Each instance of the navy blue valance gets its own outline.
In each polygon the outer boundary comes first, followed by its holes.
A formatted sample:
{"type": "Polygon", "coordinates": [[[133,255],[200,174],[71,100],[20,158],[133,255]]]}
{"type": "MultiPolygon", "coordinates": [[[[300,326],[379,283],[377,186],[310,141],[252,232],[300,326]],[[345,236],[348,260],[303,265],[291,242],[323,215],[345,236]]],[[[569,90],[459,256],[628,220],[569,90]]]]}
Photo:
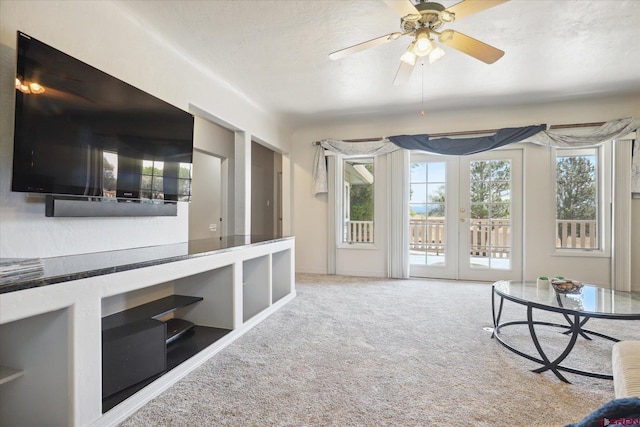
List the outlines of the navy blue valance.
{"type": "Polygon", "coordinates": [[[458,139],[444,138],[430,139],[429,135],[425,134],[419,135],[404,135],[392,136],[388,138],[392,143],[402,148],[410,150],[418,150],[448,155],[466,155],[473,154],[497,148],[521,141],[539,132],[546,130],[547,126],[543,124],[517,128],[507,128],[501,129],[495,134],[491,136],[458,139]]]}

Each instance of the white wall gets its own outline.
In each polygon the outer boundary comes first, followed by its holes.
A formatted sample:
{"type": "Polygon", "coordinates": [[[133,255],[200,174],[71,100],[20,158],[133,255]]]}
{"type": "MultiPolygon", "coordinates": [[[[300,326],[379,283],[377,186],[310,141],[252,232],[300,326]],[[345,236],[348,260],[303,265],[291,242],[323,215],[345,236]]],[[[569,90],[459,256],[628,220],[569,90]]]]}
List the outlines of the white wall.
{"type": "Polygon", "coordinates": [[[219,83],[217,78],[188,61],[140,23],[126,14],[126,8],[117,2],[28,1],[1,0],[0,5],[0,245],[0,257],[44,257],[186,241],[188,237],[188,204],[179,202],[178,217],[134,218],[45,218],[43,198],[10,191],[12,153],[13,149],[13,116],[16,31],[20,30],[64,52],[187,111],[199,110],[209,114],[208,118],[235,131],[241,131],[267,142],[282,152],[289,152],[288,130],[280,125],[273,116],[250,103],[226,86],[219,83]]]}
{"type": "MultiPolygon", "coordinates": [[[[407,134],[433,133],[493,129],[544,123],[551,125],[560,124],[599,122],[630,116],[640,117],[640,104],[635,97],[618,97],[614,98],[596,98],[583,102],[567,101],[550,104],[497,109],[490,106],[480,110],[445,111],[427,114],[422,118],[417,110],[414,116],[390,117],[386,119],[372,118],[347,118],[342,122],[300,129],[293,133],[294,189],[293,226],[297,244],[296,269],[301,272],[323,273],[327,272],[327,195],[312,196],[311,191],[311,178],[314,150],[312,142],[325,138],[349,139],[407,134]]],[[[525,144],[525,210],[526,226],[524,230],[525,240],[525,261],[524,275],[526,279],[533,279],[540,274],[562,274],[604,284],[610,281],[609,258],[557,257],[548,255],[552,244],[552,234],[539,232],[546,229],[552,230],[552,199],[548,192],[552,180],[548,149],[525,144]]],[[[638,210],[636,209],[633,234],[638,237],[638,210]]],[[[367,264],[364,260],[360,265],[353,265],[354,270],[367,269],[367,264]]],[[[637,271],[634,276],[637,284],[639,275],[637,271]]],[[[636,260],[640,251],[635,250],[636,260]]]]}

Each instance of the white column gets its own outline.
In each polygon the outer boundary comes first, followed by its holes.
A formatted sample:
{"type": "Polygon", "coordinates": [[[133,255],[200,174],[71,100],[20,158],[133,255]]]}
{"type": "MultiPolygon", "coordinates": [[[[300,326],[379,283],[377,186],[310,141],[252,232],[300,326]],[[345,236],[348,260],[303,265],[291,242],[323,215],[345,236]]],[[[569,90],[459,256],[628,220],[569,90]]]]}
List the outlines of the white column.
{"type": "Polygon", "coordinates": [[[251,135],[240,130],[235,133],[235,142],[234,146],[235,158],[235,167],[234,171],[235,183],[235,199],[234,197],[235,208],[234,235],[246,235],[251,233],[251,135]]]}

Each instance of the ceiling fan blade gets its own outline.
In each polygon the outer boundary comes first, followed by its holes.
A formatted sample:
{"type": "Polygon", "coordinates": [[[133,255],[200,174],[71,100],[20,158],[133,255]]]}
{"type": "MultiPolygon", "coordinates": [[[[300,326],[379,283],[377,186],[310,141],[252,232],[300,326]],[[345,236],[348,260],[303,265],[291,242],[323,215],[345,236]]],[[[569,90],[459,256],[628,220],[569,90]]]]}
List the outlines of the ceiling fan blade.
{"type": "Polygon", "coordinates": [[[446,9],[448,11],[455,14],[456,21],[465,17],[482,11],[494,7],[510,0],[463,0],[446,9]]]}
{"type": "Polygon", "coordinates": [[[408,15],[416,15],[420,18],[420,12],[416,8],[413,3],[409,0],[384,0],[386,4],[394,10],[400,17],[404,17],[408,15]]]}
{"type": "Polygon", "coordinates": [[[408,82],[410,78],[415,66],[407,63],[403,61],[401,61],[397,72],[393,82],[395,86],[404,84],[408,82]]]}
{"type": "Polygon", "coordinates": [[[446,30],[439,34],[439,40],[440,42],[460,51],[477,59],[488,64],[494,63],[504,55],[504,51],[501,50],[463,34],[452,30],[446,30]]]}
{"type": "Polygon", "coordinates": [[[333,60],[341,59],[342,58],[353,53],[359,52],[370,48],[378,46],[387,42],[395,40],[403,34],[401,33],[395,32],[371,40],[360,43],[344,49],[339,50],[329,54],[329,58],[333,60]]]}

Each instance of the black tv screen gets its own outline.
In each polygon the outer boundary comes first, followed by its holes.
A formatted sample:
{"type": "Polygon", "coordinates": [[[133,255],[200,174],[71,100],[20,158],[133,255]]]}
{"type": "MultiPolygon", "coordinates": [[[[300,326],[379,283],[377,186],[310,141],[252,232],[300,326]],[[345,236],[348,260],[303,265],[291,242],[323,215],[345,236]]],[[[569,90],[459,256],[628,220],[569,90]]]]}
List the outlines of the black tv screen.
{"type": "Polygon", "coordinates": [[[18,31],[12,191],[95,197],[176,201],[188,201],[190,197],[194,116],[178,108],[18,31]]]}

